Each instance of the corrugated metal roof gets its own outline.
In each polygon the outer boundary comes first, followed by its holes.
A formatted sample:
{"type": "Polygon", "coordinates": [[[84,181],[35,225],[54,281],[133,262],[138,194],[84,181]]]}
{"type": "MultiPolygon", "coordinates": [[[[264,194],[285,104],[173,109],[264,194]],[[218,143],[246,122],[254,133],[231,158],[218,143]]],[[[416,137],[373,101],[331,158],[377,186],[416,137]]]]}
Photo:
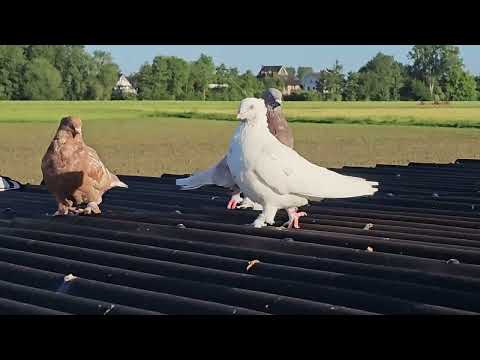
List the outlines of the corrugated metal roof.
{"type": "MultiPolygon", "coordinates": [[[[349,167],[333,169],[345,174],[361,176],[381,183],[379,193],[370,198],[327,200],[306,207],[308,216],[301,219],[304,230],[283,230],[273,227],[257,229],[244,225],[254,220],[256,212],[252,210],[226,210],[228,194],[224,188],[208,187],[193,191],[179,191],[174,184],[175,175],[165,175],[160,178],[121,176],[130,189],[114,189],[105,195],[102,215],[95,217],[71,216],[59,218],[48,217],[56,208],[52,197],[41,185],[0,193],[0,313],[17,314],[339,314],[471,314],[480,312],[480,253],[479,190],[480,160],[460,160],[453,164],[411,164],[407,166],[379,165],[373,168],[349,167]]],[[[282,210],[277,216],[278,225],[287,219],[282,210]]]]}

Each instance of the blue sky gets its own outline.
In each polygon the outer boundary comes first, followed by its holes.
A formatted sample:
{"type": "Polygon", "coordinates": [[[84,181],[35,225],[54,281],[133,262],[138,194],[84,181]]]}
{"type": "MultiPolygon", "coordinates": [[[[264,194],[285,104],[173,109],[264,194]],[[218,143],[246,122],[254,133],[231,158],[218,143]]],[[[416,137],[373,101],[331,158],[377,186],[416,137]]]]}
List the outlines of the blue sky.
{"type": "MultiPolygon", "coordinates": [[[[408,62],[407,55],[412,46],[408,45],[86,45],[87,50],[92,52],[96,49],[106,50],[111,52],[116,62],[126,74],[136,71],[144,62],[151,62],[154,57],[158,55],[178,56],[187,60],[195,60],[202,52],[213,57],[215,64],[225,63],[228,67],[236,67],[242,72],[249,69],[256,73],[262,65],[266,65],[311,66],[317,71],[333,64],[337,58],[346,72],[356,70],[379,52],[394,56],[396,60],[404,63],[408,62]]],[[[460,49],[465,64],[468,70],[475,74],[480,74],[480,45],[461,45],[460,49]]]]}

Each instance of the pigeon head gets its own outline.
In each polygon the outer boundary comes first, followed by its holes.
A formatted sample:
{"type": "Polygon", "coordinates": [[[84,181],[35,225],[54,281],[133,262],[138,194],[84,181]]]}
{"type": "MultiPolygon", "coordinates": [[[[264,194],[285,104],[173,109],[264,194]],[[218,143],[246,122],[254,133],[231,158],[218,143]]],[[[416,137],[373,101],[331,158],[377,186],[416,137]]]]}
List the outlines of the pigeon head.
{"type": "Polygon", "coordinates": [[[80,118],[76,117],[68,116],[69,117],[65,117],[61,120],[59,129],[71,134],[74,138],[75,137],[82,134],[82,123],[80,118]]]}
{"type": "Polygon", "coordinates": [[[267,105],[274,107],[274,108],[281,105],[282,103],[282,92],[275,88],[270,88],[266,91],[265,91],[262,97],[267,105]]]}
{"type": "Polygon", "coordinates": [[[242,100],[237,114],[237,119],[247,122],[255,122],[260,121],[264,118],[266,124],[267,120],[266,119],[267,107],[266,109],[265,103],[263,99],[251,98],[247,98],[242,100]]]}

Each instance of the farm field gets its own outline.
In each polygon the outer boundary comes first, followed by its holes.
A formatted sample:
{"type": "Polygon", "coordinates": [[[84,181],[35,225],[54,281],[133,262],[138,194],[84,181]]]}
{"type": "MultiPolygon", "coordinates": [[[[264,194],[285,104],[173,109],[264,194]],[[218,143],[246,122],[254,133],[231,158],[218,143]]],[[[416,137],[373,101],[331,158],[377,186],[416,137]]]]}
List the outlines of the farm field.
{"type": "MultiPolygon", "coordinates": [[[[480,102],[458,102],[447,104],[434,105],[430,103],[422,104],[418,102],[285,102],[283,108],[290,122],[313,123],[397,125],[480,128],[480,102]]],[[[74,102],[64,101],[53,102],[43,101],[26,101],[22,102],[4,101],[0,103],[0,122],[56,122],[58,118],[67,114],[76,114],[90,120],[127,120],[172,118],[192,118],[210,120],[234,120],[239,101],[224,102],[218,101],[81,101],[74,102]]]]}
{"type": "MultiPolygon", "coordinates": [[[[236,125],[235,116],[238,102],[153,101],[107,102],[0,102],[0,174],[12,177],[24,182],[39,183],[41,179],[40,161],[55,132],[61,117],[68,115],[79,115],[83,121],[85,142],[96,149],[108,167],[117,173],[158,176],[165,172],[181,174],[206,168],[222,157],[236,125]]],[[[480,102],[465,102],[437,105],[408,102],[383,103],[365,102],[286,102],[284,106],[286,115],[294,132],[297,151],[311,161],[323,166],[336,167],[347,165],[373,165],[378,163],[404,164],[411,161],[426,162],[450,162],[460,157],[477,158],[480,147],[480,102]]]]}

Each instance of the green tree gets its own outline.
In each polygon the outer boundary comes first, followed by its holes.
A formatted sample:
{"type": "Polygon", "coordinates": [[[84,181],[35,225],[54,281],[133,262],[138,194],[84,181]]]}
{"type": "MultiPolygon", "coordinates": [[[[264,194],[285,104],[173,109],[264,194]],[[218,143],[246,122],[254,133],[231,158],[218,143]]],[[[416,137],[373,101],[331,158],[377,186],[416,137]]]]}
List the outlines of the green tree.
{"type": "Polygon", "coordinates": [[[99,50],[95,50],[93,53],[93,62],[96,71],[99,71],[102,66],[115,63],[113,61],[112,55],[108,52],[99,50]]]}
{"type": "Polygon", "coordinates": [[[57,100],[62,99],[63,95],[62,82],[61,76],[59,72],[48,60],[41,58],[36,58],[29,63],[28,63],[25,70],[24,79],[23,96],[29,100],[57,100]]]}
{"type": "Polygon", "coordinates": [[[152,65],[151,80],[152,85],[153,85],[151,90],[152,94],[152,99],[159,100],[168,100],[172,99],[172,95],[168,93],[167,88],[167,81],[169,76],[168,71],[168,61],[166,57],[162,56],[158,56],[154,58],[152,65]]]}
{"type": "Polygon", "coordinates": [[[42,58],[47,60],[51,64],[55,64],[56,59],[57,55],[62,49],[63,45],[27,45],[23,46],[26,59],[30,62],[37,58],[42,58]]]}
{"type": "MultiPolygon", "coordinates": [[[[227,79],[225,83],[229,85],[228,91],[229,95],[228,100],[240,100],[244,98],[244,94],[248,93],[250,91],[255,92],[244,87],[253,85],[244,84],[241,87],[242,82],[242,78],[237,68],[233,67],[228,69],[227,79]]],[[[259,81],[254,77],[254,84],[260,87],[259,81]]]]}
{"type": "Polygon", "coordinates": [[[477,85],[475,79],[472,75],[465,71],[462,64],[457,63],[449,68],[440,80],[441,87],[447,100],[456,101],[463,101],[476,100],[478,95],[476,88],[477,85]]]}
{"type": "Polygon", "coordinates": [[[408,55],[412,62],[412,73],[415,78],[424,81],[429,90],[431,99],[433,97],[440,78],[447,72],[450,67],[462,61],[459,55],[459,47],[448,45],[415,45],[409,53],[408,55]]]}
{"type": "Polygon", "coordinates": [[[87,86],[85,95],[85,99],[88,100],[103,100],[105,97],[105,90],[103,84],[95,77],[91,77],[87,82],[87,86]]]}
{"type": "Polygon", "coordinates": [[[365,99],[379,101],[400,100],[400,89],[402,88],[404,81],[403,69],[401,64],[395,61],[393,57],[380,53],[378,53],[372,60],[368,61],[366,65],[360,68],[359,73],[359,97],[365,99]]]}
{"type": "Polygon", "coordinates": [[[83,98],[94,100],[110,100],[112,97],[112,90],[118,80],[120,70],[117,64],[114,63],[110,53],[102,51],[94,51],[91,61],[92,63],[89,70],[89,76],[86,82],[86,89],[83,98]]]}
{"type": "Polygon", "coordinates": [[[400,93],[401,99],[402,100],[428,101],[433,100],[430,93],[429,89],[426,84],[422,81],[414,78],[408,78],[405,82],[405,84],[400,93]]]}
{"type": "Polygon", "coordinates": [[[262,79],[263,85],[264,90],[270,88],[275,88],[281,90],[285,88],[285,80],[284,78],[277,75],[275,75],[271,77],[266,77],[262,79]]]}
{"type": "Polygon", "coordinates": [[[190,65],[184,60],[176,57],[162,56],[156,56],[151,65],[147,63],[140,68],[139,72],[131,76],[132,85],[138,88],[138,94],[139,98],[144,99],[165,100],[166,99],[185,99],[186,95],[189,91],[189,77],[190,65]]]}
{"type": "Polygon", "coordinates": [[[322,99],[332,101],[341,101],[345,78],[343,72],[343,66],[341,66],[337,59],[332,69],[328,69],[321,71],[319,78],[317,82],[317,89],[319,92],[322,99]]]}
{"type": "Polygon", "coordinates": [[[476,76],[475,78],[476,84],[477,95],[477,99],[480,100],[480,76],[476,76]]]}
{"type": "Polygon", "coordinates": [[[296,73],[297,73],[297,77],[301,80],[307,75],[312,73],[314,72],[312,67],[299,66],[296,73]]]}
{"type": "Polygon", "coordinates": [[[91,56],[85,51],[83,47],[75,46],[65,46],[59,54],[56,61],[55,66],[60,72],[62,75],[63,86],[66,100],[80,100],[84,98],[86,92],[87,82],[93,67],[91,56]]]}
{"type": "Polygon", "coordinates": [[[167,84],[166,88],[168,93],[171,94],[174,99],[185,99],[188,83],[189,73],[190,70],[188,62],[180,58],[176,57],[167,57],[167,84]]]}
{"type": "Polygon", "coordinates": [[[17,99],[21,97],[22,74],[26,59],[25,59],[22,47],[18,46],[4,45],[0,45],[0,99],[3,100],[17,99]]]}
{"type": "Polygon", "coordinates": [[[229,68],[223,63],[216,67],[215,73],[215,77],[213,82],[223,86],[215,88],[209,90],[208,99],[211,100],[238,100],[243,98],[243,94],[244,90],[239,84],[239,78],[238,69],[234,68],[229,68]]]}
{"type": "Polygon", "coordinates": [[[97,76],[98,81],[102,85],[103,89],[103,93],[102,100],[107,100],[111,99],[113,89],[119,78],[120,70],[117,64],[106,64],[101,67],[97,76]]]}
{"type": "Polygon", "coordinates": [[[349,72],[346,79],[345,84],[343,91],[343,96],[344,100],[349,101],[355,101],[359,99],[360,78],[360,74],[356,72],[349,72]]]}
{"type": "Polygon", "coordinates": [[[250,70],[248,70],[238,78],[238,84],[243,90],[242,98],[247,97],[258,97],[262,94],[265,89],[263,82],[258,79],[250,70]]]}
{"type": "MultiPolygon", "coordinates": [[[[28,98],[32,96],[37,99],[41,95],[46,93],[33,84],[33,80],[40,74],[40,63],[45,70],[47,75],[53,80],[57,75],[52,75],[51,68],[44,66],[46,62],[55,68],[60,75],[62,94],[61,98],[69,100],[96,99],[110,99],[112,88],[118,78],[118,67],[113,61],[110,53],[102,51],[95,51],[92,55],[86,51],[84,45],[21,45],[17,46],[0,46],[0,98],[17,99],[28,98]],[[26,78],[29,83],[24,83],[26,78]]],[[[58,91],[52,95],[57,98],[58,91]]],[[[46,95],[46,99],[51,97],[46,95]]]]}
{"type": "Polygon", "coordinates": [[[27,60],[32,61],[37,58],[42,58],[46,60],[56,68],[60,72],[62,80],[62,85],[65,99],[70,100],[79,100],[85,98],[87,90],[88,81],[91,77],[91,72],[94,65],[92,61],[92,57],[85,49],[83,45],[28,45],[24,47],[27,60]]]}
{"type": "Polygon", "coordinates": [[[191,65],[190,69],[189,84],[189,88],[191,96],[198,99],[206,100],[206,93],[208,88],[208,84],[215,78],[215,66],[212,58],[204,54],[201,54],[198,60],[194,61],[191,65]]]}
{"type": "Polygon", "coordinates": [[[134,82],[138,88],[138,93],[139,99],[146,100],[153,99],[153,89],[154,85],[153,74],[153,69],[151,64],[145,63],[140,67],[139,71],[132,76],[134,82]]]}

